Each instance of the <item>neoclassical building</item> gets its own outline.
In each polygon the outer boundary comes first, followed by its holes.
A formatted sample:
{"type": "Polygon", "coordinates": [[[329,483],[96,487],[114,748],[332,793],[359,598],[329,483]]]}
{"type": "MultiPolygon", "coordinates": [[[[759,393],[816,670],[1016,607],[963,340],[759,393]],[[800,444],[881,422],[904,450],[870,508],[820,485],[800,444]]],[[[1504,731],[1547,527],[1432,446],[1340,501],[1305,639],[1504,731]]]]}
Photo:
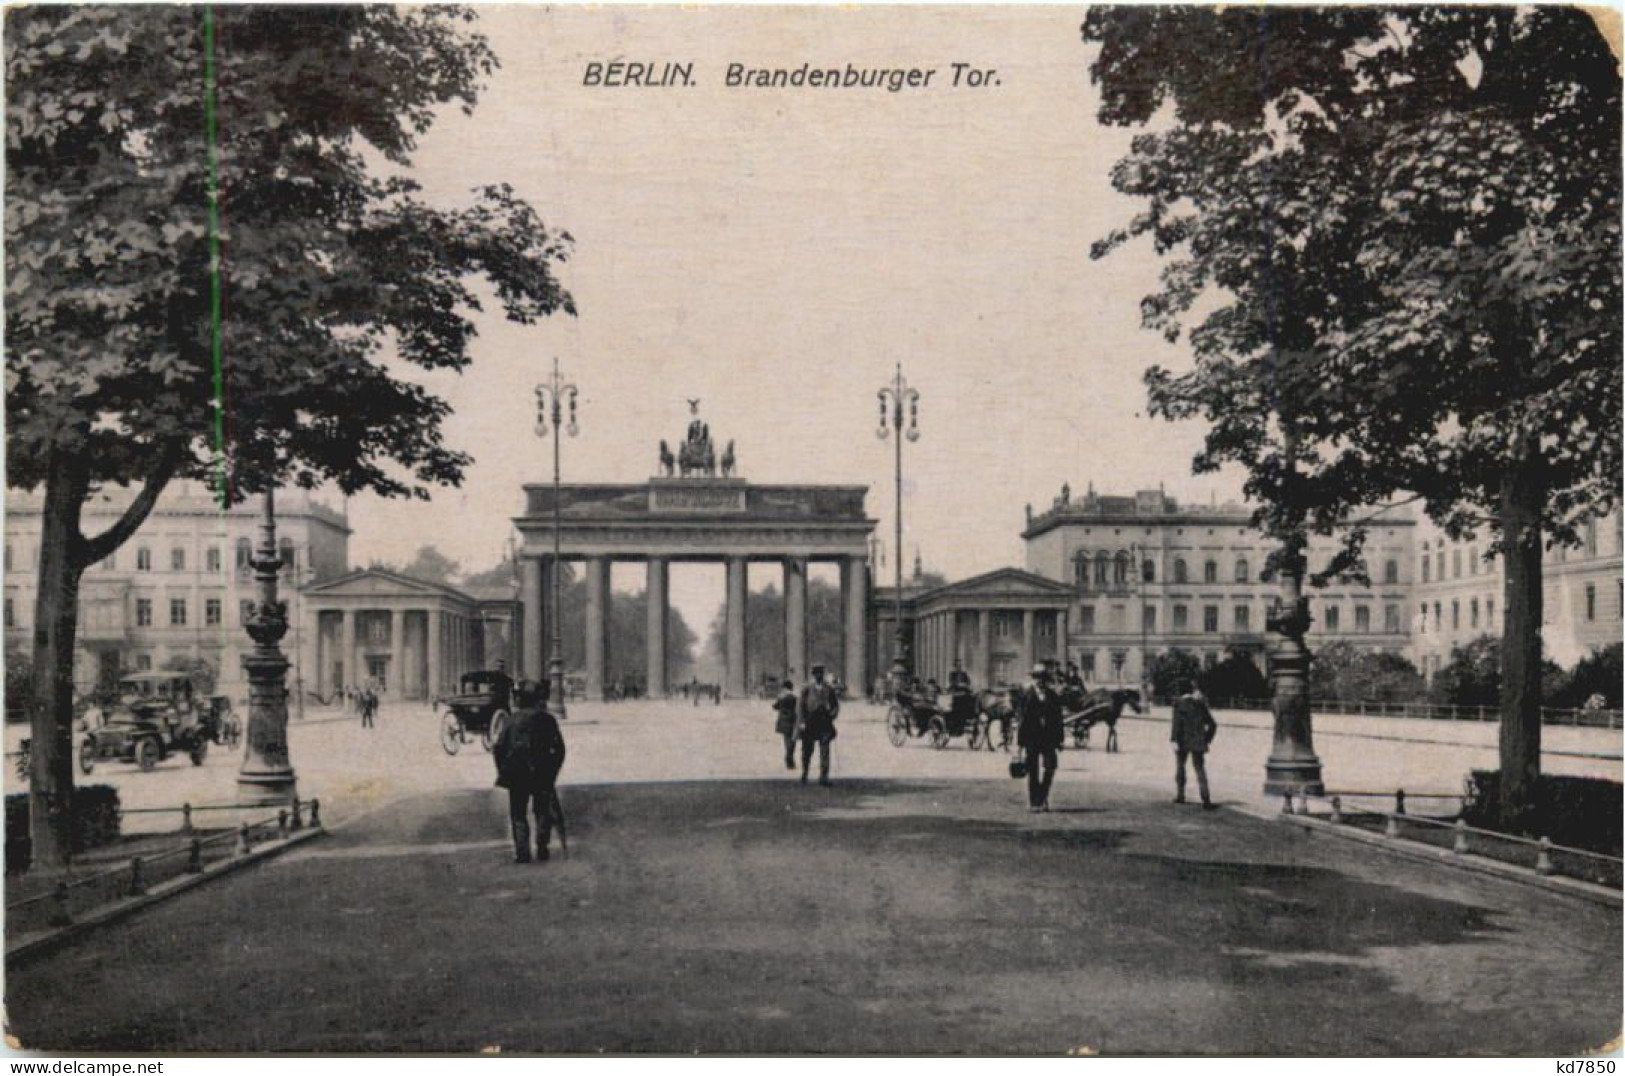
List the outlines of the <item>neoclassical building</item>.
{"type": "MultiPolygon", "coordinates": [[[[1007,567],[955,582],[929,587],[905,580],[903,591],[903,617],[913,673],[944,686],[957,659],[978,687],[1022,683],[1035,662],[1049,657],[1064,659],[1072,588],[1018,568],[1007,567]]],[[[895,647],[896,587],[876,587],[873,608],[876,676],[883,676],[890,667],[895,647]]]]}

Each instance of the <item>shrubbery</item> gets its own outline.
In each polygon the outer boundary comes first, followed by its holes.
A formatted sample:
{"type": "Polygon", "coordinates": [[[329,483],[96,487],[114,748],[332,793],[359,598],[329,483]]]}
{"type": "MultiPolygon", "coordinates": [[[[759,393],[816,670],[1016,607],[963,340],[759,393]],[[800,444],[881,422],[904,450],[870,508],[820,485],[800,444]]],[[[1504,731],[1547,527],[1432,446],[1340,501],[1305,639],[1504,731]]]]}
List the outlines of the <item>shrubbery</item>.
{"type": "MultiPolygon", "coordinates": [[[[1536,788],[1532,820],[1525,835],[1548,838],[1554,843],[1619,857],[1622,845],[1621,806],[1625,791],[1620,783],[1602,778],[1542,775],[1536,788]]],[[[1469,825],[1489,829],[1497,829],[1499,817],[1499,771],[1474,770],[1467,780],[1467,800],[1463,816],[1469,825]]]]}
{"type": "MultiPolygon", "coordinates": [[[[76,788],[74,792],[74,818],[72,849],[76,853],[113,843],[120,838],[122,815],[118,791],[114,786],[99,784],[76,788]]],[[[5,866],[7,875],[27,871],[31,863],[30,816],[27,792],[5,796],[6,841],[5,866]]]]}

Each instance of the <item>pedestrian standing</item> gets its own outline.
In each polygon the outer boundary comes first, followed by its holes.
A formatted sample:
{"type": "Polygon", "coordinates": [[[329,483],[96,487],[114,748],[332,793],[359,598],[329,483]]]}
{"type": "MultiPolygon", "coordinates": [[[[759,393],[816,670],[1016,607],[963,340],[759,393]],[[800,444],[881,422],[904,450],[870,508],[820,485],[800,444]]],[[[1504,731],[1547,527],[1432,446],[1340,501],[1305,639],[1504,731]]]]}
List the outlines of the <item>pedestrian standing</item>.
{"type": "Polygon", "coordinates": [[[774,704],[774,709],[776,714],[775,731],[781,735],[784,748],[784,760],[786,768],[793,771],[795,767],[795,748],[797,737],[797,724],[798,698],[791,680],[785,679],[782,685],[782,689],[774,704]]]}
{"type": "Polygon", "coordinates": [[[1032,683],[1021,696],[1017,742],[1025,757],[1030,812],[1048,812],[1048,797],[1058,763],[1057,752],[1063,736],[1063,720],[1061,700],[1055,690],[1047,667],[1042,663],[1032,666],[1032,683]]]}
{"type": "Polygon", "coordinates": [[[362,728],[375,728],[375,717],[378,706],[378,699],[372,688],[368,687],[361,692],[360,699],[360,707],[362,728]]]}
{"type": "Polygon", "coordinates": [[[529,815],[534,815],[537,828],[536,859],[545,862],[550,858],[549,846],[553,824],[557,778],[566,758],[566,746],[556,718],[546,708],[550,685],[545,681],[522,680],[514,689],[515,709],[492,748],[497,771],[496,785],[508,791],[510,824],[515,863],[531,863],[529,815]]]}
{"type": "Polygon", "coordinates": [[[1186,763],[1188,757],[1196,774],[1203,809],[1213,809],[1205,766],[1205,755],[1216,733],[1217,725],[1199,688],[1187,683],[1185,691],[1174,700],[1171,734],[1176,756],[1176,804],[1185,803],[1186,763]]]}
{"type": "Polygon", "coordinates": [[[812,681],[803,688],[799,699],[798,722],[800,729],[802,766],[801,783],[808,783],[812,754],[816,745],[820,763],[820,785],[830,786],[830,744],[836,736],[835,723],[839,709],[839,700],[830,684],[825,679],[825,666],[816,663],[811,669],[812,681]]]}

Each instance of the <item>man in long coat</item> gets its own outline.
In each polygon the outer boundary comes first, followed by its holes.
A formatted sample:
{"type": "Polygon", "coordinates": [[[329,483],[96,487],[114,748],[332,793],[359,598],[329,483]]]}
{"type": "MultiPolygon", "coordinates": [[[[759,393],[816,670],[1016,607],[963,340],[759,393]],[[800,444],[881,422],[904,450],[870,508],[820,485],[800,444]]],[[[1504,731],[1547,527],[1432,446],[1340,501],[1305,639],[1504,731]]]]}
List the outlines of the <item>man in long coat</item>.
{"type": "Polygon", "coordinates": [[[811,669],[812,681],[803,688],[799,700],[798,721],[801,739],[802,783],[808,782],[812,755],[816,744],[820,763],[820,785],[830,786],[830,743],[836,736],[834,723],[839,711],[839,700],[833,688],[825,679],[825,667],[816,663],[811,669]]]}
{"type": "Polygon", "coordinates": [[[1204,809],[1213,809],[1205,767],[1205,755],[1216,733],[1217,725],[1199,689],[1187,684],[1188,690],[1175,698],[1170,739],[1174,746],[1176,755],[1176,792],[1175,803],[1185,803],[1186,763],[1189,758],[1197,776],[1199,792],[1204,809]]]}
{"type": "Polygon", "coordinates": [[[785,768],[793,771],[795,767],[795,749],[797,734],[797,717],[799,706],[799,701],[792,681],[785,679],[782,684],[782,689],[774,704],[774,709],[776,714],[775,731],[781,735],[783,741],[785,768]]]}
{"type": "Polygon", "coordinates": [[[556,782],[566,756],[566,746],[556,718],[545,709],[550,684],[525,679],[514,688],[515,710],[500,732],[492,751],[498,773],[496,785],[508,790],[515,863],[531,863],[530,836],[527,814],[533,812],[537,826],[536,858],[548,861],[556,782]]]}
{"type": "Polygon", "coordinates": [[[1035,813],[1048,811],[1048,797],[1058,763],[1057,754],[1064,732],[1062,702],[1052,683],[1049,669],[1041,663],[1032,667],[1032,683],[1021,696],[1017,742],[1025,757],[1030,810],[1035,813]]]}

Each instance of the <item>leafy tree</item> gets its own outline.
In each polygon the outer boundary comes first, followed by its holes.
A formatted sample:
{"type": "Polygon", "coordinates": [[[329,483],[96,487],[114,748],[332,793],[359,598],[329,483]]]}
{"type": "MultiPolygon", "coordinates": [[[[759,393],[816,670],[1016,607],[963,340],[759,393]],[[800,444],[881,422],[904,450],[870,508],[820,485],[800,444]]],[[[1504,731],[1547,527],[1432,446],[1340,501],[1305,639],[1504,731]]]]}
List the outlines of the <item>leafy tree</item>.
{"type": "Polygon", "coordinates": [[[1364,650],[1344,641],[1336,641],[1319,649],[1311,668],[1310,686],[1313,699],[1354,703],[1365,702],[1404,702],[1419,701],[1426,697],[1426,687],[1418,669],[1402,655],[1364,650]]]}
{"type": "Polygon", "coordinates": [[[201,698],[214,694],[217,678],[217,671],[214,665],[206,659],[180,655],[176,655],[167,659],[161,667],[166,670],[187,673],[192,684],[195,696],[201,698]]]}
{"type": "MultiPolygon", "coordinates": [[[[1103,8],[1091,9],[1082,36],[1099,47],[1091,66],[1105,123],[1150,125],[1112,172],[1116,189],[1144,200],[1144,212],[1096,247],[1097,256],[1144,235],[1167,260],[1158,292],[1143,301],[1144,323],[1171,339],[1187,334],[1197,362],[1190,372],[1147,371],[1152,411],[1172,419],[1203,417],[1211,424],[1196,470],[1241,464],[1259,528],[1282,542],[1272,566],[1297,579],[1307,532],[1324,533],[1397,495],[1417,496],[1454,537],[1486,529],[1505,562],[1500,801],[1514,822],[1526,812],[1540,764],[1539,634],[1542,545],[1576,541],[1575,523],[1616,503],[1620,486],[1620,77],[1615,57],[1589,14],[1579,8],[1103,8]]],[[[1356,525],[1325,575],[1358,570],[1364,526],[1356,525]]]]}
{"type": "Polygon", "coordinates": [[[422,580],[448,585],[455,585],[460,571],[459,563],[443,554],[434,545],[424,545],[419,548],[413,557],[402,570],[403,574],[422,580]]]}
{"type": "Polygon", "coordinates": [[[1181,648],[1176,648],[1156,654],[1152,659],[1149,670],[1149,676],[1154,696],[1161,699],[1172,698],[1183,692],[1190,685],[1198,683],[1202,670],[1201,661],[1195,653],[1181,648]]]}
{"type": "Polygon", "coordinates": [[[7,721],[12,720],[12,714],[24,714],[29,703],[33,672],[30,652],[8,647],[5,651],[4,679],[7,721]]]}
{"type": "MultiPolygon", "coordinates": [[[[1495,707],[1502,701],[1504,690],[1503,651],[1498,638],[1492,635],[1482,635],[1452,649],[1450,660],[1435,673],[1430,692],[1434,701],[1443,704],[1473,707],[1495,707]]],[[[1564,679],[1561,669],[1550,660],[1542,659],[1538,671],[1549,690],[1555,691],[1564,679]]]]}
{"type": "Polygon", "coordinates": [[[1578,661],[1573,669],[1558,677],[1553,690],[1547,693],[1548,702],[1554,707],[1573,709],[1581,708],[1594,696],[1600,696],[1605,706],[1618,709],[1621,705],[1622,686],[1625,682],[1625,664],[1622,660],[1622,644],[1615,643],[1596,649],[1578,661]]]}
{"type": "Polygon", "coordinates": [[[1217,705],[1223,706],[1239,700],[1255,700],[1267,698],[1269,694],[1269,682],[1251,659],[1241,653],[1231,653],[1215,665],[1202,671],[1197,680],[1203,693],[1217,705]]]}
{"type": "MultiPolygon", "coordinates": [[[[753,690],[765,676],[784,677],[787,666],[785,628],[786,617],[783,593],[772,584],[748,595],[746,618],[747,658],[747,687],[753,690]]],[[[813,663],[822,663],[838,677],[845,672],[842,651],[843,629],[840,588],[817,578],[807,580],[807,621],[809,660],[813,663]]],[[[724,663],[726,619],[725,610],[719,610],[707,632],[706,651],[720,663],[724,663]]]]}
{"type": "Polygon", "coordinates": [[[226,503],[286,484],[426,498],[433,486],[458,483],[469,458],[444,442],[441,426],[450,406],[399,369],[463,370],[479,300],[464,281],[483,274],[510,318],[525,323],[574,305],[553,274],[570,244],[506,187],[485,187],[465,209],[426,204],[407,173],[417,140],[451,104],[469,111],[496,60],[465,9],[381,7],[37,6],[6,11],[6,287],[8,484],[43,491],[33,727],[32,821],[36,861],[52,868],[66,861],[72,796],[71,680],[79,577],[137,530],[168,483],[178,477],[210,480],[226,503]],[[80,529],[85,498],[105,483],[137,490],[125,514],[99,535],[80,529]]]}

